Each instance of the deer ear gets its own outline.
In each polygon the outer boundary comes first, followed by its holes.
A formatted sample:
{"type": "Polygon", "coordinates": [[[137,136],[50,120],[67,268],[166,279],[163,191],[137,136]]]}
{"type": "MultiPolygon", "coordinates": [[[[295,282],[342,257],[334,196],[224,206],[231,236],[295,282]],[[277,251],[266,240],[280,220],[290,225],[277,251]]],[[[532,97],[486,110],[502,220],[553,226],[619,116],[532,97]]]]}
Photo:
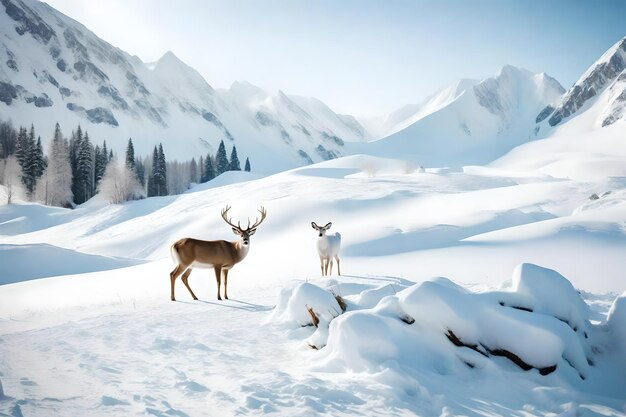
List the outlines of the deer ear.
{"type": "Polygon", "coordinates": [[[332,222],[327,223],[324,227],[325,230],[331,229],[329,228],[332,226],[332,222]]]}
{"type": "Polygon", "coordinates": [[[232,230],[235,233],[233,234],[240,235],[242,234],[240,232],[237,228],[233,227],[232,230]]]}
{"type": "Polygon", "coordinates": [[[315,222],[311,222],[312,229],[313,228],[317,230],[318,228],[317,224],[315,222]]]}
{"type": "Polygon", "coordinates": [[[251,229],[248,233],[249,236],[251,236],[255,234],[256,230],[256,227],[255,229],[251,229]]]}

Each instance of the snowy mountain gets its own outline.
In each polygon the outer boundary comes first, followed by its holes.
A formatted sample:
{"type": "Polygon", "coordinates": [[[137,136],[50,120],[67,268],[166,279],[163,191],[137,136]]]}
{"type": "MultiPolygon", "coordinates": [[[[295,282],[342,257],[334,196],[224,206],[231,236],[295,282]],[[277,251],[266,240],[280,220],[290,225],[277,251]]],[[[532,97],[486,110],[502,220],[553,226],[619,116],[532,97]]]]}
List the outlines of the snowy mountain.
{"type": "Polygon", "coordinates": [[[626,144],[624,140],[626,113],[626,38],[623,38],[604,53],[596,62],[592,64],[569,90],[538,114],[535,131],[538,138],[542,139],[523,144],[491,164],[495,167],[525,171],[530,170],[554,176],[573,178],[586,178],[621,177],[626,176],[626,144]]]}
{"type": "Polygon", "coordinates": [[[563,87],[553,78],[544,73],[534,74],[527,70],[505,65],[496,76],[481,80],[462,80],[438,92],[421,104],[406,106],[389,115],[385,121],[383,130],[388,136],[366,145],[354,145],[361,151],[383,156],[401,155],[423,165],[458,165],[483,163],[493,160],[519,144],[532,138],[537,113],[548,104],[558,99],[564,91],[563,87]]]}
{"type": "Polygon", "coordinates": [[[195,70],[168,52],[155,63],[146,63],[105,42],[82,25],[43,3],[33,0],[1,0],[0,13],[0,115],[16,124],[29,125],[33,123],[44,140],[52,135],[54,124],[58,120],[66,135],[80,123],[96,141],[106,140],[117,152],[121,151],[128,138],[132,137],[138,154],[148,155],[155,143],[162,141],[169,159],[180,159],[215,151],[220,140],[224,139],[229,146],[237,145],[240,157],[250,156],[256,170],[275,171],[335,157],[344,154],[344,141],[361,141],[368,138],[368,134],[355,118],[337,114],[318,100],[292,97],[281,92],[270,93],[247,83],[235,83],[228,89],[215,89],[195,70]]]}
{"type": "Polygon", "coordinates": [[[558,101],[549,105],[541,111],[537,117],[537,124],[545,120],[551,126],[555,126],[575,115],[588,110],[592,107],[600,107],[600,111],[596,111],[594,125],[608,126],[621,119],[626,113],[626,38],[623,38],[603,54],[558,101]]]}

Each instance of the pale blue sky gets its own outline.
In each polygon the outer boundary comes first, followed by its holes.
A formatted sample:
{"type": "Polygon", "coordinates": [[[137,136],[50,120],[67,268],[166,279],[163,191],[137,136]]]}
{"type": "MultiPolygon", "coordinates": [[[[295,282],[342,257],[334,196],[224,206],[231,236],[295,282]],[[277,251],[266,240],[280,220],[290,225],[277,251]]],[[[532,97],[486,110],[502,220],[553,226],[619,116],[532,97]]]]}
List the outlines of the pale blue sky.
{"type": "Polygon", "coordinates": [[[366,116],[385,114],[405,104],[419,102],[428,95],[460,78],[484,78],[494,74],[505,64],[520,66],[535,72],[546,72],[559,80],[567,89],[607,48],[626,35],[626,1],[506,0],[455,1],[405,0],[376,1],[366,0],[315,1],[307,0],[225,0],[221,1],[163,0],[47,0],[49,4],[84,24],[102,38],[147,62],[155,61],[168,50],[199,71],[214,88],[227,88],[234,80],[244,80],[271,90],[281,89],[287,93],[317,97],[339,112],[366,116]]]}

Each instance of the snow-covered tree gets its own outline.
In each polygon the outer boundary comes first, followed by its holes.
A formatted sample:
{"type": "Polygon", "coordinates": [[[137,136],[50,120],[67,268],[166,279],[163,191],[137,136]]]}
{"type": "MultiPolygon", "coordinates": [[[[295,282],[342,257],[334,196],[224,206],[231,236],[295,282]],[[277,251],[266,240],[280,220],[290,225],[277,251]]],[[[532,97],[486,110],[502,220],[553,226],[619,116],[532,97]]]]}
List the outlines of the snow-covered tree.
{"type": "Polygon", "coordinates": [[[0,183],[6,187],[6,199],[7,204],[12,204],[15,196],[16,188],[21,181],[21,169],[16,156],[12,155],[0,160],[0,183]]]}
{"type": "Polygon", "coordinates": [[[80,177],[78,173],[78,157],[82,143],[83,139],[82,127],[78,124],[77,130],[72,132],[69,142],[69,150],[70,164],[72,172],[72,192],[76,200],[78,198],[79,190],[79,184],[80,177]]]}
{"type": "Polygon", "coordinates": [[[245,163],[244,171],[249,172],[251,171],[251,167],[250,164],[249,159],[247,156],[245,163]]]}
{"type": "Polygon", "coordinates": [[[20,178],[23,185],[27,188],[30,181],[29,175],[30,161],[30,156],[35,143],[31,142],[26,128],[20,127],[19,132],[17,136],[16,146],[16,150],[15,154],[19,165],[21,170],[20,174],[20,178]]]}
{"type": "Polygon", "coordinates": [[[200,156],[198,164],[198,182],[203,182],[204,174],[204,170],[205,166],[204,165],[204,161],[202,156],[200,156]]]}
{"type": "Polygon", "coordinates": [[[94,151],[88,134],[86,133],[80,142],[80,146],[76,158],[76,170],[75,174],[78,178],[74,178],[75,189],[73,190],[76,204],[81,204],[89,199],[93,196],[93,180],[94,176],[93,172],[94,162],[94,151]]]}
{"type": "Polygon", "coordinates": [[[126,150],[126,157],[125,162],[131,171],[135,171],[135,161],[134,146],[132,140],[132,138],[129,138],[126,150]]]}
{"type": "Polygon", "coordinates": [[[198,183],[198,166],[196,161],[193,157],[189,165],[189,178],[191,183],[198,183]]]}
{"type": "Polygon", "coordinates": [[[148,196],[161,196],[168,195],[167,188],[167,170],[165,157],[162,145],[161,143],[157,149],[156,145],[153,152],[151,173],[148,180],[148,196]]]}
{"type": "Polygon", "coordinates": [[[142,162],[140,158],[136,158],[135,161],[135,172],[138,180],[142,188],[145,188],[145,172],[146,172],[144,163],[142,162]]]}
{"type": "Polygon", "coordinates": [[[223,140],[222,140],[219,145],[217,153],[215,157],[215,177],[229,170],[229,166],[230,166],[225,147],[223,140]]]}
{"type": "Polygon", "coordinates": [[[167,163],[167,185],[170,195],[180,194],[189,189],[190,183],[190,162],[182,162],[175,161],[167,163]]]}
{"type": "Polygon", "coordinates": [[[141,198],[145,196],[144,192],[136,177],[136,173],[130,169],[125,163],[123,164],[113,159],[107,166],[105,174],[100,183],[98,191],[101,196],[107,201],[112,204],[118,204],[130,200],[141,198]]]}
{"type": "MultiPolygon", "coordinates": [[[[94,149],[94,184],[97,190],[98,185],[104,174],[106,168],[107,162],[107,157],[106,150],[102,148],[97,144],[94,149]]],[[[103,143],[103,148],[105,145],[103,143]]]]}
{"type": "Polygon", "coordinates": [[[207,153],[206,159],[205,157],[204,164],[203,175],[201,179],[201,183],[204,183],[209,181],[215,178],[216,174],[215,169],[213,163],[213,159],[211,155],[207,153]]]}
{"type": "Polygon", "coordinates": [[[159,195],[162,196],[168,195],[167,182],[167,168],[165,155],[163,149],[162,143],[159,143],[158,154],[158,161],[157,180],[159,195]]]}
{"type": "Polygon", "coordinates": [[[35,148],[34,147],[32,158],[33,158],[31,167],[34,181],[35,181],[41,177],[47,165],[47,162],[44,155],[43,148],[40,135],[37,140],[35,148]]]}
{"type": "Polygon", "coordinates": [[[35,130],[33,125],[28,133],[25,128],[21,128],[17,138],[16,149],[16,156],[21,169],[21,178],[22,182],[25,187],[29,197],[33,194],[37,180],[43,173],[46,164],[40,138],[35,143],[35,130]]]}
{"type": "Polygon", "coordinates": [[[68,143],[63,137],[58,122],[55,127],[54,136],[48,147],[48,163],[43,175],[37,182],[36,193],[37,199],[45,204],[54,206],[67,207],[71,206],[73,195],[71,190],[72,180],[72,174],[69,157],[69,148],[68,143]]]}
{"type": "Polygon", "coordinates": [[[231,153],[229,168],[230,171],[241,171],[240,161],[239,161],[237,153],[236,147],[234,144],[231,153]]]}
{"type": "Polygon", "coordinates": [[[0,146],[1,150],[0,155],[0,159],[5,158],[9,156],[14,154],[16,150],[17,138],[17,131],[13,127],[10,121],[8,122],[0,122],[0,146]]]}

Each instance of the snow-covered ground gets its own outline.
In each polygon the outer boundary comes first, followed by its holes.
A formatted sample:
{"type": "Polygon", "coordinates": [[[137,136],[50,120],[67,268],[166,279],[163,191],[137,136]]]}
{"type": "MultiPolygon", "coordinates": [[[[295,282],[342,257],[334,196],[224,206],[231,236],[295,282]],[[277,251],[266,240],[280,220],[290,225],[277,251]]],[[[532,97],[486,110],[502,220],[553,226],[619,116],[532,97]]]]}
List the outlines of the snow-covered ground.
{"type": "Polygon", "coordinates": [[[609,311],[614,300],[625,291],[626,195],[618,164],[599,165],[591,175],[572,176],[574,162],[555,173],[530,164],[532,152],[521,149],[488,167],[418,171],[407,162],[356,155],[260,178],[244,173],[233,173],[181,195],[110,205],[94,200],[73,211],[26,204],[0,207],[0,282],[25,281],[0,286],[0,412],[9,415],[239,415],[273,413],[280,415],[624,415],[626,411],[626,369],[623,298],[609,311]],[[189,283],[201,300],[195,302],[178,280],[175,304],[169,300],[170,245],[179,238],[235,239],[218,212],[229,203],[234,220],[255,216],[257,207],[264,205],[269,215],[251,240],[250,254],[230,272],[229,300],[218,303],[212,270],[193,271],[189,283]],[[321,277],[311,222],[334,222],[330,232],[342,232],[342,276],[321,277]],[[445,333],[449,328],[463,344],[511,351],[534,368],[558,367],[543,377],[536,368],[525,372],[506,357],[456,345],[445,333]],[[308,314],[302,304],[319,311],[320,327],[301,327],[308,314]],[[537,276],[551,283],[549,291],[537,292],[537,276]],[[337,309],[335,294],[346,300],[347,312],[337,309]],[[88,270],[81,269],[85,257],[95,257],[88,270]]]}

